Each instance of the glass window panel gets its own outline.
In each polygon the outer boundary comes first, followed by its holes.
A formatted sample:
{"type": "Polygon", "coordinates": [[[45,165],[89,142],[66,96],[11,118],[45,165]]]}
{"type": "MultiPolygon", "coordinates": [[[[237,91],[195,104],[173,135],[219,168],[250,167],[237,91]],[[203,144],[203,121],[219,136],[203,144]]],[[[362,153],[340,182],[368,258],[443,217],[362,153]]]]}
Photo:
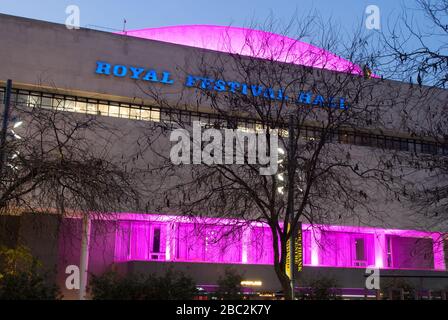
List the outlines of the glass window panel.
{"type": "Polygon", "coordinates": [[[86,102],[77,101],[76,104],[75,111],[78,112],[82,113],[86,113],[87,106],[86,102]]]}
{"type": "Polygon", "coordinates": [[[28,98],[28,105],[31,107],[35,107],[40,106],[41,101],[40,96],[35,96],[29,95],[28,98]]]}
{"type": "Polygon", "coordinates": [[[360,238],[356,238],[355,240],[355,244],[356,260],[359,261],[364,261],[365,259],[365,248],[364,239],[360,238]]]}
{"type": "Polygon", "coordinates": [[[130,111],[130,117],[131,119],[135,119],[140,120],[140,118],[141,110],[136,108],[131,108],[130,111]]]}
{"type": "Polygon", "coordinates": [[[126,105],[121,105],[120,108],[120,117],[123,118],[129,118],[129,111],[130,111],[128,106],[126,105]]]}
{"type": "Polygon", "coordinates": [[[160,111],[158,110],[154,110],[154,108],[151,112],[151,120],[156,122],[160,122],[160,111]]]}
{"type": "Polygon", "coordinates": [[[110,105],[109,108],[109,116],[116,117],[120,116],[119,115],[119,107],[114,105],[110,105]]]}
{"type": "Polygon", "coordinates": [[[100,115],[107,116],[109,113],[108,108],[110,107],[106,104],[101,104],[101,102],[98,106],[98,114],[100,115]]]}
{"type": "Polygon", "coordinates": [[[65,104],[64,109],[66,111],[75,111],[76,106],[76,102],[73,100],[65,100],[65,104]]]}
{"type": "Polygon", "coordinates": [[[58,110],[63,110],[64,108],[65,102],[63,98],[53,98],[52,104],[53,108],[57,109],[58,110]]]}
{"type": "Polygon", "coordinates": [[[137,222],[135,221],[131,223],[131,235],[130,252],[130,256],[131,260],[147,260],[149,256],[150,232],[150,224],[147,222],[137,222]]]}
{"type": "Polygon", "coordinates": [[[50,97],[42,97],[42,107],[47,108],[52,108],[52,98],[50,97]]]}
{"type": "Polygon", "coordinates": [[[86,112],[89,114],[97,115],[98,113],[97,105],[96,103],[88,102],[86,106],[86,112]]]}
{"type": "Polygon", "coordinates": [[[18,94],[17,97],[17,102],[15,102],[19,105],[26,105],[28,102],[28,95],[26,94],[18,94]]]}
{"type": "Polygon", "coordinates": [[[156,227],[155,229],[154,227],[153,239],[152,252],[155,253],[159,253],[160,251],[161,241],[161,232],[160,227],[156,227]]]}
{"type": "Polygon", "coordinates": [[[131,232],[130,223],[128,222],[119,222],[116,236],[115,245],[115,256],[114,260],[117,262],[122,261],[126,261],[129,259],[130,247],[130,236],[131,232]]]}
{"type": "Polygon", "coordinates": [[[147,120],[147,121],[151,120],[151,111],[149,110],[142,109],[141,112],[141,119],[143,120],[147,120]]]}

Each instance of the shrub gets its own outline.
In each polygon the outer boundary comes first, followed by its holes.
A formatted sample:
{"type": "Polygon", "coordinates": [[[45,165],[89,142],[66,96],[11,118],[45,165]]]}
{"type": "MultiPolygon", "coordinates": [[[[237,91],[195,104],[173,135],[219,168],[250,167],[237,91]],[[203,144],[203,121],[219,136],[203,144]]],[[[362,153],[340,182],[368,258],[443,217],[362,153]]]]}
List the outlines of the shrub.
{"type": "Polygon", "coordinates": [[[309,285],[310,289],[310,293],[309,298],[316,300],[331,300],[340,298],[339,290],[337,289],[339,286],[337,282],[334,278],[322,277],[312,280],[309,285]]]}
{"type": "Polygon", "coordinates": [[[217,283],[218,285],[217,297],[221,299],[236,300],[242,299],[241,289],[241,285],[242,277],[235,269],[229,267],[225,268],[224,277],[220,276],[217,283]]]}
{"type": "Polygon", "coordinates": [[[46,278],[48,274],[43,271],[41,262],[32,255],[28,248],[19,245],[17,248],[0,247],[0,300],[49,300],[61,298],[58,287],[54,283],[50,283],[46,278]]]}
{"type": "Polygon", "coordinates": [[[195,282],[183,273],[174,271],[171,268],[166,273],[160,276],[152,274],[147,276],[141,275],[136,275],[122,276],[114,271],[109,271],[99,276],[93,276],[90,284],[90,288],[92,299],[97,300],[185,300],[192,299],[197,292],[195,282]]]}

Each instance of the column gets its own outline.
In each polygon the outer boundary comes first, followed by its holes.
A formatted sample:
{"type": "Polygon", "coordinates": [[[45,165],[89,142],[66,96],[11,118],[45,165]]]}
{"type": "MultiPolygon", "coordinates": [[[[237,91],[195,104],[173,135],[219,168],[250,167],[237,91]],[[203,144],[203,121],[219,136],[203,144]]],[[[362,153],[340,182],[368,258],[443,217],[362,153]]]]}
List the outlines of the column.
{"type": "Polygon", "coordinates": [[[380,269],[383,268],[387,267],[387,253],[386,234],[381,230],[376,230],[374,236],[375,267],[380,269]]]}

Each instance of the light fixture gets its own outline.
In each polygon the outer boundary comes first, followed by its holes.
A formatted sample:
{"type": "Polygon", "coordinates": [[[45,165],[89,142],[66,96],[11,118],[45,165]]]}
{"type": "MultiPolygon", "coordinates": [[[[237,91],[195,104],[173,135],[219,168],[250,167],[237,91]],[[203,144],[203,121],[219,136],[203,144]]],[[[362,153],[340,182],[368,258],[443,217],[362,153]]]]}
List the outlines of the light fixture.
{"type": "Polygon", "coordinates": [[[22,139],[22,137],[20,135],[16,134],[14,130],[11,130],[11,132],[16,139],[22,139]]]}
{"type": "Polygon", "coordinates": [[[284,181],[284,179],[283,174],[278,174],[277,176],[280,181],[284,181]]]}
{"type": "Polygon", "coordinates": [[[23,121],[18,121],[14,123],[13,128],[17,128],[21,126],[23,123],[23,121]]]}
{"type": "Polygon", "coordinates": [[[278,148],[278,152],[279,154],[284,155],[285,153],[285,152],[282,148],[278,148]]]}
{"type": "Polygon", "coordinates": [[[283,192],[284,194],[283,189],[285,187],[281,186],[277,188],[278,193],[283,194],[283,192]]]}
{"type": "Polygon", "coordinates": [[[244,280],[240,282],[241,286],[262,286],[262,281],[257,280],[253,281],[255,280],[244,280]]]}

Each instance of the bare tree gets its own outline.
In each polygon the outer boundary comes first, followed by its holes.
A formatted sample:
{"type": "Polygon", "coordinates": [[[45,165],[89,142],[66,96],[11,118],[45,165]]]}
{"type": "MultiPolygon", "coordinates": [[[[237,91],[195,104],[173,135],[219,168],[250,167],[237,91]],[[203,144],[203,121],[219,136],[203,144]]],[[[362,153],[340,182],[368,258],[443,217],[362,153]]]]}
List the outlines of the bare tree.
{"type": "Polygon", "coordinates": [[[428,219],[431,218],[432,225],[446,226],[448,205],[448,186],[447,182],[448,170],[448,110],[446,86],[448,82],[448,56],[447,52],[448,26],[448,1],[416,0],[416,8],[404,7],[402,17],[383,33],[383,39],[386,46],[384,62],[387,69],[393,70],[393,78],[404,80],[411,79],[411,83],[416,82],[415,90],[422,91],[428,100],[416,107],[406,108],[406,121],[407,131],[412,135],[422,137],[427,141],[421,145],[424,152],[400,154],[395,159],[410,172],[419,177],[413,179],[403,190],[404,196],[410,199],[414,207],[428,219]],[[420,176],[423,171],[425,176],[420,176]]]}
{"type": "Polygon", "coordinates": [[[39,212],[56,213],[62,216],[85,214],[94,215],[107,214],[135,204],[138,199],[138,192],[134,186],[131,173],[125,167],[126,163],[114,160],[108,151],[117,131],[92,115],[82,115],[70,112],[69,108],[64,109],[64,101],[54,99],[51,105],[43,105],[37,96],[36,101],[30,102],[30,98],[24,100],[14,95],[12,100],[10,120],[17,119],[10,122],[9,134],[3,147],[5,158],[0,185],[0,214],[13,214],[17,211],[35,213],[39,212]]]}
{"type": "Polygon", "coordinates": [[[448,74],[447,70],[448,62],[447,46],[448,30],[448,1],[444,0],[415,0],[416,8],[408,7],[403,8],[401,18],[396,20],[388,30],[383,33],[384,41],[388,49],[385,55],[392,58],[388,64],[399,68],[400,73],[405,76],[415,79],[418,84],[425,83],[429,85],[445,88],[448,81],[448,74]]]}
{"type": "MultiPolygon", "coordinates": [[[[285,157],[279,161],[279,171],[272,175],[260,175],[261,164],[230,164],[219,163],[188,165],[174,165],[168,156],[158,149],[161,143],[155,143],[159,137],[166,143],[167,133],[157,135],[153,132],[146,135],[149,139],[143,148],[151,148],[159,156],[150,169],[162,177],[154,192],[161,201],[157,207],[161,211],[172,211],[195,216],[209,216],[234,218],[267,223],[272,233],[275,271],[287,298],[291,298],[291,286],[286,272],[288,240],[301,221],[308,221],[314,224],[348,221],[356,224],[376,216],[380,219],[379,210],[374,204],[382,188],[395,182],[390,168],[384,161],[376,161],[379,155],[376,149],[353,147],[353,132],[366,132],[383,127],[383,115],[400,104],[401,88],[371,75],[371,71],[364,65],[374,65],[374,56],[368,54],[362,34],[357,32],[347,46],[335,27],[324,23],[315,16],[291,21],[282,31],[275,19],[258,28],[269,32],[244,31],[244,46],[235,46],[233,35],[224,35],[222,41],[228,48],[228,54],[214,54],[207,52],[190,58],[182,68],[189,82],[189,88],[183,89],[175,99],[165,96],[158,86],[140,87],[161,109],[162,127],[166,129],[181,128],[190,131],[192,126],[179,109],[209,109],[208,118],[202,117],[203,128],[213,128],[223,132],[227,128],[256,132],[264,137],[268,145],[276,129],[279,133],[279,148],[285,151],[285,157]],[[302,43],[311,33],[314,37],[316,46],[326,50],[319,50],[302,43]],[[338,53],[353,62],[342,67],[336,62],[338,53]],[[280,40],[278,34],[290,35],[294,32],[296,37],[280,40]],[[291,120],[294,127],[288,129],[291,120]]],[[[245,161],[250,157],[247,147],[244,152],[245,161]]],[[[200,143],[192,137],[192,144],[200,143]]],[[[216,155],[222,151],[215,148],[216,155]]],[[[406,88],[406,96],[411,91],[406,88]]]]}

